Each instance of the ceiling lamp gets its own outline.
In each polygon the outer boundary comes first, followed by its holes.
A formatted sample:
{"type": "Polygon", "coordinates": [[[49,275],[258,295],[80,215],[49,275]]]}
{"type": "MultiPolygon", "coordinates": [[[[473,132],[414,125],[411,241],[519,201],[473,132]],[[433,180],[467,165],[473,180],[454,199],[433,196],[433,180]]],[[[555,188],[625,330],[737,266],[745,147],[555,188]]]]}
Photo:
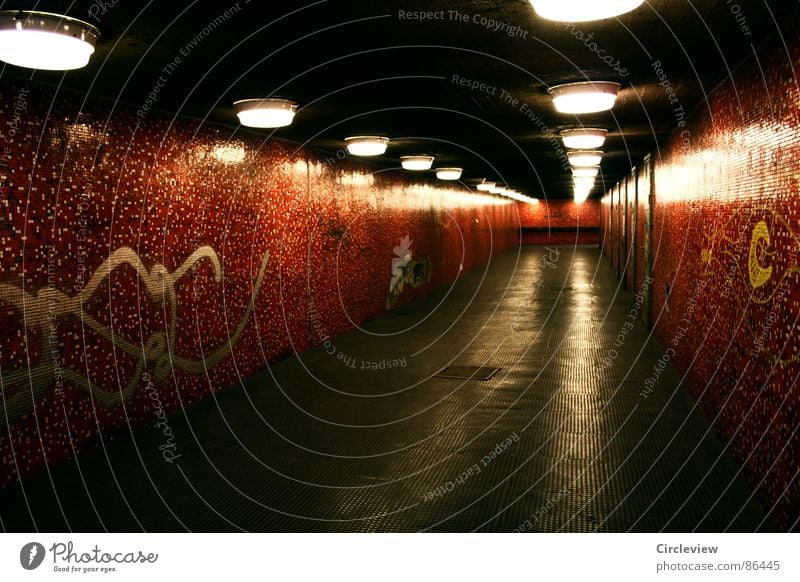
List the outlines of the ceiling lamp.
{"type": "Polygon", "coordinates": [[[557,111],[570,114],[594,113],[609,110],[614,106],[620,87],[620,83],[599,81],[571,83],[555,86],[548,90],[552,97],[557,111]]]}
{"type": "Polygon", "coordinates": [[[595,149],[603,146],[608,132],[604,129],[584,128],[580,129],[573,129],[562,131],[561,136],[565,147],[572,149],[595,149]]]}
{"type": "Polygon", "coordinates": [[[247,99],[234,102],[234,106],[241,124],[246,127],[263,128],[276,128],[291,125],[297,109],[298,104],[292,101],[284,99],[271,99],[247,99]]]}
{"type": "Polygon", "coordinates": [[[418,155],[416,156],[403,156],[400,158],[402,167],[407,170],[416,171],[430,170],[435,157],[418,155]]]}
{"type": "Polygon", "coordinates": [[[20,10],[0,10],[0,60],[22,67],[44,70],[71,70],[85,67],[95,50],[95,45],[100,33],[98,29],[89,23],[66,16],[44,12],[20,10]]]}
{"type": "Polygon", "coordinates": [[[599,166],[602,158],[602,152],[598,151],[591,151],[575,150],[577,151],[568,152],[568,158],[571,165],[576,168],[581,167],[594,167],[599,166]]]}
{"type": "Polygon", "coordinates": [[[575,167],[572,173],[575,178],[589,178],[594,179],[598,175],[599,171],[599,167],[575,167]]]}
{"type": "Polygon", "coordinates": [[[491,182],[484,180],[483,182],[477,185],[477,189],[480,191],[491,191],[491,189],[495,186],[495,182],[491,182]]]}
{"type": "Polygon", "coordinates": [[[643,4],[644,0],[532,0],[530,1],[539,16],[546,19],[567,22],[576,22],[598,20],[614,17],[631,11],[643,4]]]}
{"type": "Polygon", "coordinates": [[[576,204],[581,204],[587,200],[590,192],[590,190],[582,189],[584,190],[575,189],[573,197],[576,204]]]}
{"type": "Polygon", "coordinates": [[[358,156],[376,156],[385,153],[389,142],[389,138],[377,136],[353,136],[345,139],[347,149],[350,154],[358,156]]]}
{"type": "Polygon", "coordinates": [[[460,179],[460,178],[464,169],[455,167],[449,168],[441,168],[437,169],[436,174],[437,178],[441,180],[446,180],[451,181],[460,179]]]}

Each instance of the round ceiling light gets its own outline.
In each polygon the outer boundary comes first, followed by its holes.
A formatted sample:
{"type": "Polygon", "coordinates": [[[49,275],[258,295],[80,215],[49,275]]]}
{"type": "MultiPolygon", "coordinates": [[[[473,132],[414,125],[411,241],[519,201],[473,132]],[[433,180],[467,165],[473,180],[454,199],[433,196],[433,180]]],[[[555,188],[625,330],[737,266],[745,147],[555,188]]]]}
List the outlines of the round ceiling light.
{"type": "Polygon", "coordinates": [[[599,172],[599,168],[595,166],[596,167],[577,167],[573,169],[573,176],[576,178],[589,178],[593,179],[597,176],[599,172]]]}
{"type": "Polygon", "coordinates": [[[430,170],[435,157],[429,156],[414,155],[416,156],[403,156],[400,158],[402,167],[407,170],[416,171],[430,170]]]}
{"type": "Polygon", "coordinates": [[[571,165],[576,168],[585,167],[595,167],[601,164],[602,152],[598,151],[590,151],[576,150],[574,151],[568,152],[568,158],[571,165]]]}
{"type": "Polygon", "coordinates": [[[592,113],[610,110],[614,105],[621,85],[615,82],[595,81],[589,81],[558,85],[550,88],[549,92],[552,97],[556,110],[561,113],[574,114],[592,113]]]}
{"type": "Polygon", "coordinates": [[[263,128],[275,128],[289,126],[292,122],[299,104],[289,100],[268,98],[270,99],[247,99],[234,102],[234,106],[241,124],[246,127],[263,128]]]}
{"type": "Polygon", "coordinates": [[[345,139],[347,149],[350,154],[358,156],[373,156],[382,155],[386,150],[389,142],[389,138],[378,136],[353,136],[345,139]]]}
{"type": "Polygon", "coordinates": [[[643,4],[644,0],[530,0],[538,16],[546,19],[567,22],[579,22],[597,20],[614,17],[631,11],[643,4]]]}
{"type": "Polygon", "coordinates": [[[588,128],[562,130],[561,135],[564,146],[570,149],[595,149],[603,146],[608,132],[604,129],[588,128]]]}
{"type": "Polygon", "coordinates": [[[477,185],[477,189],[480,191],[484,191],[486,192],[491,191],[494,186],[495,186],[495,182],[492,182],[484,180],[482,183],[477,185]]]}
{"type": "Polygon", "coordinates": [[[19,10],[0,11],[0,60],[22,67],[44,70],[71,70],[85,67],[95,50],[95,45],[100,33],[98,29],[89,23],[66,16],[44,12],[19,10]]]}
{"type": "Polygon", "coordinates": [[[460,179],[460,178],[464,169],[455,167],[448,168],[441,168],[437,169],[436,174],[437,178],[441,180],[446,180],[451,181],[460,179]]]}
{"type": "Polygon", "coordinates": [[[576,188],[573,194],[574,198],[574,202],[577,204],[581,204],[587,200],[590,193],[590,189],[584,189],[580,190],[576,188]]]}

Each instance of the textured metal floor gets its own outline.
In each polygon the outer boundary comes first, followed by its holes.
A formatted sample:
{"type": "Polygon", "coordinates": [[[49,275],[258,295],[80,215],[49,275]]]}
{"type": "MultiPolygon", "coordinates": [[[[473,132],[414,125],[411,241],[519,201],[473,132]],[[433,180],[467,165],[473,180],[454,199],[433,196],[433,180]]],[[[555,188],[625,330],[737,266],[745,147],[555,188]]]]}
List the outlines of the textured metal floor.
{"type": "Polygon", "coordinates": [[[751,531],[768,529],[763,513],[705,422],[693,410],[673,371],[667,367],[647,399],[640,394],[663,352],[638,323],[620,346],[613,346],[631,306],[631,295],[621,295],[606,262],[594,248],[560,248],[557,254],[532,246],[495,258],[485,270],[471,273],[453,286],[332,340],[333,344],[278,363],[265,373],[169,417],[181,458],[172,466],[159,455],[160,433],[153,425],[119,437],[23,484],[0,491],[0,517],[4,530],[246,531],[751,531]],[[448,365],[486,365],[502,368],[487,382],[433,377],[448,365]],[[602,365],[613,347],[619,353],[609,366],[602,365]]]}

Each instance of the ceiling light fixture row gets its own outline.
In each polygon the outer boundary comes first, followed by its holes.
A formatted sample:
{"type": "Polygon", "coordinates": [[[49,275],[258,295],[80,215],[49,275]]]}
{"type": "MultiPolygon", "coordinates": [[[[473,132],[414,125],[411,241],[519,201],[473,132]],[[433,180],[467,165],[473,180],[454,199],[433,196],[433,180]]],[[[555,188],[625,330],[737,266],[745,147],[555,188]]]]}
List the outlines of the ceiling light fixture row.
{"type": "Polygon", "coordinates": [[[513,189],[501,185],[484,179],[483,181],[476,186],[477,190],[483,192],[487,192],[492,194],[499,195],[521,202],[534,203],[532,204],[538,203],[538,199],[530,197],[513,189]]]}
{"type": "MultiPolygon", "coordinates": [[[[71,70],[84,67],[89,61],[101,32],[92,24],[67,16],[45,12],[25,10],[2,10],[0,14],[0,60],[22,67],[46,70],[71,70]]],[[[614,106],[620,86],[617,82],[589,81],[559,85],[549,88],[556,109],[561,113],[582,114],[609,110],[614,106]]],[[[567,21],[590,20],[615,16],[632,10],[642,4],[642,0],[617,0],[601,2],[594,0],[531,0],[538,14],[545,18],[567,21]]],[[[292,123],[299,106],[295,101],[278,98],[241,99],[233,104],[240,122],[244,126],[262,129],[285,127],[292,123]]],[[[568,154],[577,179],[593,179],[602,154],[595,150],[603,145],[607,134],[607,130],[594,128],[564,130],[561,135],[565,147],[576,150],[568,154]]],[[[385,153],[390,139],[382,136],[353,136],[345,139],[347,149],[350,154],[360,156],[377,156],[385,153]]],[[[413,171],[430,170],[435,159],[431,156],[416,155],[401,157],[402,168],[413,171]]],[[[463,168],[447,167],[436,169],[437,178],[448,181],[460,180],[463,168]]],[[[485,182],[477,189],[498,194],[506,193],[507,189],[492,183],[485,182]]],[[[518,197],[523,195],[508,189],[508,197],[518,197]]]]}
{"type": "MultiPolygon", "coordinates": [[[[573,191],[575,202],[579,204],[587,200],[595,184],[595,179],[598,174],[603,152],[599,150],[605,143],[608,131],[602,128],[582,127],[562,131],[561,136],[564,146],[569,150],[567,154],[572,170],[574,180],[573,191]]],[[[554,86],[548,89],[557,112],[568,114],[587,114],[608,111],[614,107],[621,86],[619,83],[604,81],[587,81],[554,86]]],[[[575,15],[568,18],[562,13],[563,18],[556,18],[558,11],[577,5],[588,15],[604,8],[615,9],[626,3],[626,0],[618,2],[596,2],[592,0],[586,2],[563,0],[551,2],[533,2],[542,17],[545,11],[555,19],[576,20],[575,15]]],[[[634,2],[627,1],[631,6],[634,2]]]]}
{"type": "MultiPolygon", "coordinates": [[[[592,81],[559,85],[549,90],[557,110],[567,113],[588,113],[607,110],[613,107],[620,85],[612,82],[592,81]]],[[[291,100],[272,98],[269,99],[245,99],[234,103],[240,121],[244,126],[260,128],[274,128],[287,126],[291,123],[299,105],[291,100]]],[[[596,128],[582,128],[562,131],[562,138],[566,147],[571,149],[592,150],[602,146],[605,141],[607,130],[596,128]]],[[[375,156],[382,155],[386,152],[390,139],[383,136],[367,136],[345,137],[347,152],[356,156],[375,156]]],[[[411,171],[426,171],[432,168],[434,157],[425,155],[401,156],[401,164],[404,169],[411,171]]],[[[438,168],[436,172],[437,178],[447,181],[459,180],[463,172],[463,168],[438,168]]],[[[590,166],[599,164],[599,158],[596,164],[577,161],[573,165],[590,166]]]]}

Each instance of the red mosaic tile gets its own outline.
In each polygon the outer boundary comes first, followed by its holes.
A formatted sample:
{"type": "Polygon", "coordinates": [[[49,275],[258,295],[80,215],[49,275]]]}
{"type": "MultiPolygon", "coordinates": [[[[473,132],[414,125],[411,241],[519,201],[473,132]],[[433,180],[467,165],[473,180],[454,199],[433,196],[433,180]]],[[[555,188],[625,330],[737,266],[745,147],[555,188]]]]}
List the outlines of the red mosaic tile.
{"type": "Polygon", "coordinates": [[[148,378],[155,382],[165,411],[174,411],[265,367],[268,362],[303,351],[324,341],[312,332],[311,317],[321,317],[321,326],[331,337],[386,311],[396,247],[407,237],[407,250],[424,269],[392,299],[399,306],[429,292],[519,243],[516,205],[500,199],[417,181],[402,173],[371,174],[367,166],[351,159],[334,160],[261,136],[199,125],[196,121],[151,116],[141,122],[125,107],[110,112],[102,105],[85,105],[36,85],[4,84],[0,91],[0,139],[10,146],[0,162],[0,267],[0,310],[4,322],[0,340],[5,405],[11,425],[0,431],[0,485],[29,475],[86,447],[101,432],[155,421],[145,390],[148,378]]]}

